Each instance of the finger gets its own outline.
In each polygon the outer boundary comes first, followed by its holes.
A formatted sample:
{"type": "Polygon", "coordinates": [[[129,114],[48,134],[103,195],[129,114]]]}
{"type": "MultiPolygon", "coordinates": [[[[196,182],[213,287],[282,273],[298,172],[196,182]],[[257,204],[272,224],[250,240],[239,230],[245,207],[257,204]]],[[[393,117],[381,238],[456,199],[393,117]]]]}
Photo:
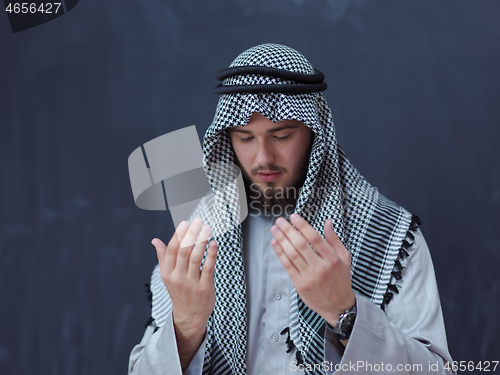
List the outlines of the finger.
{"type": "Polygon", "coordinates": [[[211,231],[209,225],[203,225],[198,240],[193,249],[189,258],[188,273],[187,277],[191,280],[198,281],[200,277],[200,267],[201,263],[208,239],[209,239],[211,231]]]}
{"type": "Polygon", "coordinates": [[[169,242],[168,247],[160,240],[156,238],[152,240],[152,244],[155,246],[157,253],[158,260],[160,265],[167,273],[171,273],[175,267],[177,255],[179,244],[179,238],[182,238],[185,234],[189,226],[186,221],[182,221],[178,226],[174,234],[169,242]]]}
{"type": "Polygon", "coordinates": [[[276,239],[272,239],[274,240],[271,240],[271,244],[274,250],[282,264],[292,280],[292,281],[296,278],[300,276],[300,272],[297,268],[290,260],[287,256],[283,249],[276,239]]]}
{"type": "Polygon", "coordinates": [[[203,224],[203,220],[200,218],[195,218],[192,223],[183,239],[182,238],[180,247],[183,248],[188,247],[192,247],[195,243],[196,238],[197,238],[201,228],[203,224]]]}
{"type": "MultiPolygon", "coordinates": [[[[320,260],[320,258],[313,248],[308,242],[304,236],[286,220],[283,218],[279,218],[275,221],[277,225],[288,239],[304,258],[306,262],[310,265],[314,264],[320,260]]],[[[315,233],[321,237],[317,232],[315,233]]]]}
{"type": "Polygon", "coordinates": [[[186,221],[181,221],[178,226],[174,234],[169,242],[168,246],[171,246],[176,249],[180,246],[180,243],[189,229],[189,223],[186,221]]]}
{"type": "Polygon", "coordinates": [[[214,273],[218,248],[217,243],[213,240],[209,243],[209,247],[208,249],[206,258],[202,268],[202,270],[200,278],[200,282],[207,283],[213,282],[214,273]]]}
{"type": "Polygon", "coordinates": [[[180,272],[187,273],[189,259],[193,246],[203,224],[203,220],[199,218],[194,219],[181,242],[177,255],[175,270],[180,272]]]}
{"type": "Polygon", "coordinates": [[[330,246],[328,244],[318,232],[304,219],[300,215],[296,214],[292,214],[290,217],[291,222],[295,227],[305,238],[313,247],[321,258],[325,258],[329,256],[331,252],[330,246]]]}
{"type": "Polygon", "coordinates": [[[325,221],[324,230],[325,238],[332,248],[334,249],[344,262],[350,262],[350,256],[349,252],[345,247],[333,228],[333,220],[329,219],[325,221]]]}
{"type": "Polygon", "coordinates": [[[305,270],[308,266],[308,264],[302,255],[294,246],[285,235],[277,225],[273,225],[271,228],[271,232],[281,247],[288,258],[294,265],[298,269],[305,270]]]}

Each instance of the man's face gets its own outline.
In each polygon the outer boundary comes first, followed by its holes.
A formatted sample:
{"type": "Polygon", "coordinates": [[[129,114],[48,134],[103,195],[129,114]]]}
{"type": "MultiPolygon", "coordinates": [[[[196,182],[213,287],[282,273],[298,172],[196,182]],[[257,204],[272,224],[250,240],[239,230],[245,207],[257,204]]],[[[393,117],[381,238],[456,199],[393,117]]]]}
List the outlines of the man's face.
{"type": "Polygon", "coordinates": [[[300,188],[306,176],[313,137],[312,131],[300,121],[294,120],[286,120],[274,123],[258,112],[254,112],[246,126],[229,128],[231,142],[244,177],[254,192],[258,190],[263,193],[266,201],[272,202],[277,200],[266,198],[272,195],[287,194],[287,188],[300,188]]]}

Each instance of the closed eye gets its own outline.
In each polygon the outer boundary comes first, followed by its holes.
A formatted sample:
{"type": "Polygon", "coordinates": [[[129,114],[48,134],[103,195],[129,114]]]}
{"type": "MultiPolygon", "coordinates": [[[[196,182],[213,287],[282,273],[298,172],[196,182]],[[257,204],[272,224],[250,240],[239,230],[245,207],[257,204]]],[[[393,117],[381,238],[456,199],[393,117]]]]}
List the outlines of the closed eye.
{"type": "MultiPolygon", "coordinates": [[[[240,141],[243,142],[247,142],[253,139],[255,137],[248,137],[246,138],[240,138],[240,141]]],[[[278,136],[274,136],[275,139],[279,140],[283,140],[289,137],[289,135],[285,135],[287,136],[281,136],[283,137],[278,136]]]]}

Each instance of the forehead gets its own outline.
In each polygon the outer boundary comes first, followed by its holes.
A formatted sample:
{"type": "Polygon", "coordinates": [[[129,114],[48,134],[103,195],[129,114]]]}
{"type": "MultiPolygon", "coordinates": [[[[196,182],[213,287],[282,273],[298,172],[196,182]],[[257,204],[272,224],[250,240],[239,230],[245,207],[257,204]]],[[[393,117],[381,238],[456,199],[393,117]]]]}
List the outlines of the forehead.
{"type": "Polygon", "coordinates": [[[291,129],[304,130],[309,128],[300,121],[291,119],[287,120],[280,121],[275,123],[268,119],[264,116],[256,112],[251,117],[248,123],[244,126],[230,127],[228,129],[230,133],[272,133],[281,130],[287,129],[291,129]]]}

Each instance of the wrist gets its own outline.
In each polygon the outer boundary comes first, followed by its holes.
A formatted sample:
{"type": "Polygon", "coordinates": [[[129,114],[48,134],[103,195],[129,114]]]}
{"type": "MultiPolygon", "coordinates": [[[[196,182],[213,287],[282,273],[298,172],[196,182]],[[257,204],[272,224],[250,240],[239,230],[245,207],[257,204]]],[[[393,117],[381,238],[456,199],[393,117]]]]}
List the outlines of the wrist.
{"type": "Polygon", "coordinates": [[[353,292],[352,297],[353,298],[350,298],[343,303],[342,306],[338,306],[334,309],[330,309],[331,313],[325,316],[324,318],[325,320],[332,328],[336,326],[341,315],[350,310],[356,305],[356,298],[353,292]]]}
{"type": "Polygon", "coordinates": [[[188,368],[189,364],[203,341],[206,330],[206,323],[194,317],[190,322],[189,316],[181,314],[176,315],[172,312],[173,325],[177,344],[177,348],[181,364],[182,371],[184,372],[188,368]]]}
{"type": "Polygon", "coordinates": [[[333,325],[328,322],[326,328],[328,330],[336,336],[340,341],[344,341],[349,339],[351,335],[357,315],[357,306],[355,301],[354,305],[350,309],[346,309],[343,313],[340,314],[338,320],[333,325]]]}
{"type": "Polygon", "coordinates": [[[191,316],[187,314],[177,314],[174,312],[172,312],[172,318],[174,326],[176,332],[181,332],[183,336],[189,336],[191,337],[196,336],[200,336],[200,332],[204,334],[206,326],[208,319],[201,318],[198,316],[191,316]]]}

